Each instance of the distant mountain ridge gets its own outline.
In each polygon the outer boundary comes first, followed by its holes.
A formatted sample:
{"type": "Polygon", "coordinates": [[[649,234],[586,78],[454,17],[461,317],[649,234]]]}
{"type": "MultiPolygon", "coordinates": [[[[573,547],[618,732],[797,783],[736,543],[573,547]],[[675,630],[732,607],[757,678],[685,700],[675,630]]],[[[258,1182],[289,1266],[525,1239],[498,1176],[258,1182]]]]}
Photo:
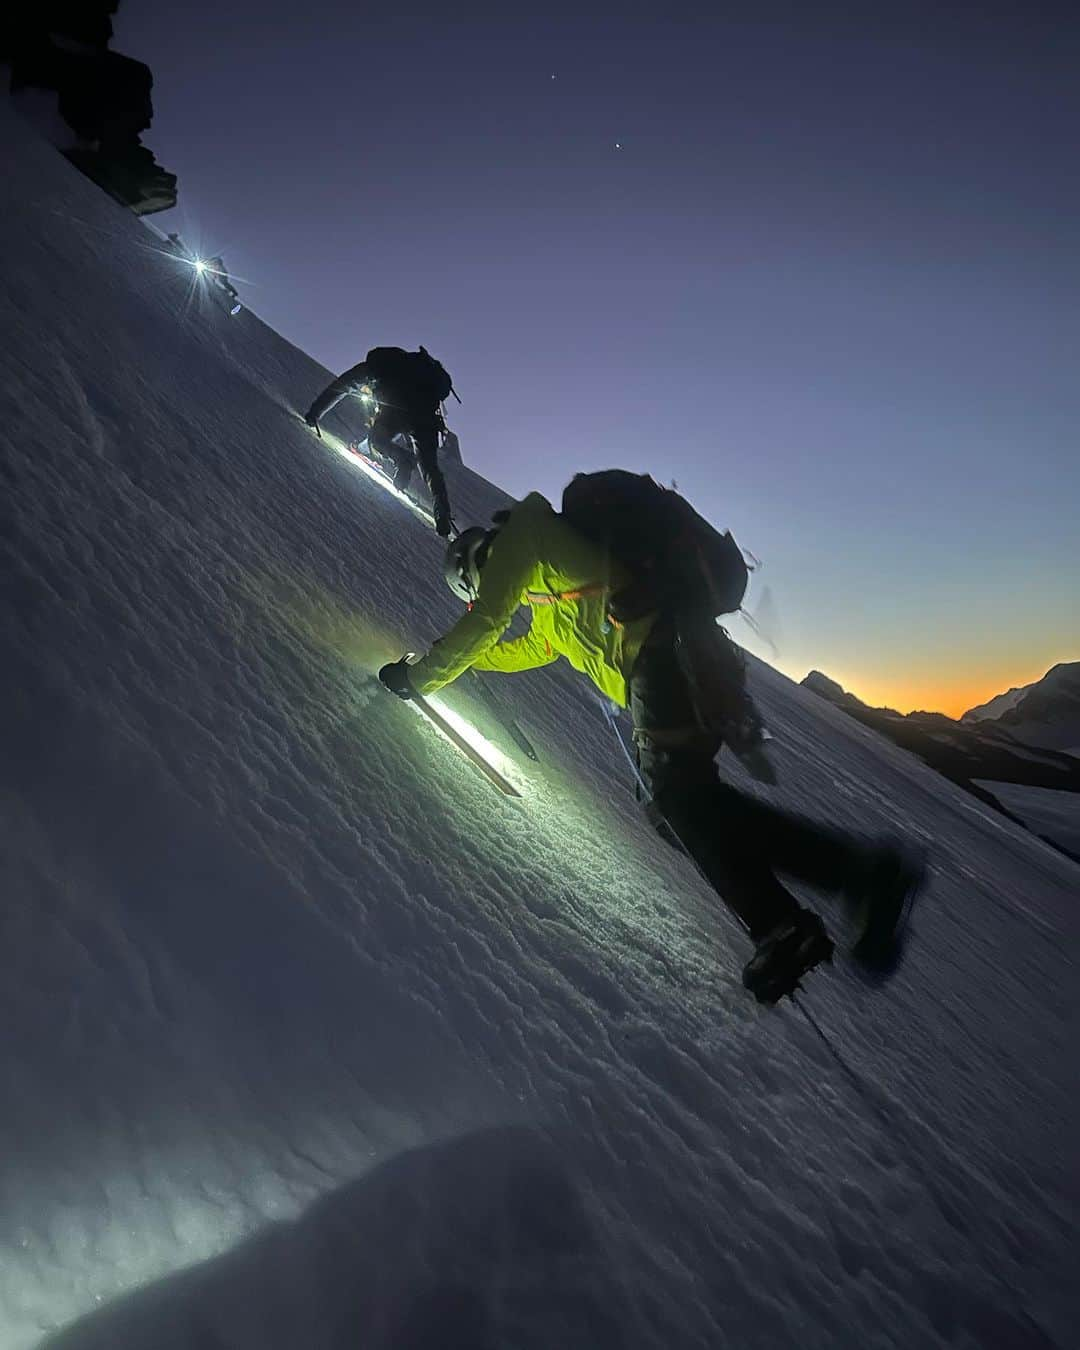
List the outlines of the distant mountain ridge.
{"type": "MultiPolygon", "coordinates": [[[[1021,824],[1027,824],[1004,806],[985,783],[1000,783],[1080,794],[1080,759],[1052,742],[1080,746],[1080,663],[1064,663],[1054,667],[1043,680],[1021,691],[1008,691],[1023,694],[997,716],[955,720],[942,713],[915,711],[904,715],[893,709],[870,707],[820,671],[810,671],[801,685],[922,759],[928,765],[988,805],[1021,824]]],[[[1073,858],[1077,855],[1057,839],[1039,835],[1073,858]]]]}
{"type": "Polygon", "coordinates": [[[1023,686],[1013,687],[1003,693],[994,696],[984,704],[978,705],[964,712],[959,720],[964,723],[997,718],[1017,704],[1034,685],[1034,683],[1023,686]]]}
{"type": "Polygon", "coordinates": [[[1030,685],[1011,690],[962,715],[961,721],[967,723],[993,721],[1025,744],[1063,751],[1080,757],[1080,661],[1055,664],[1042,679],[1030,685]]]}

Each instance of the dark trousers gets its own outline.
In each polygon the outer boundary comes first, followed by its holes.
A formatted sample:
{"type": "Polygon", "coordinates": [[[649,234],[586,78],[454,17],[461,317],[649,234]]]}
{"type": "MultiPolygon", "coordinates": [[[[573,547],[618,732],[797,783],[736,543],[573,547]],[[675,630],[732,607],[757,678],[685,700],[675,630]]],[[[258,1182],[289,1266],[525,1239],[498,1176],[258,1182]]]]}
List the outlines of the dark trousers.
{"type": "MultiPolygon", "coordinates": [[[[411,478],[414,467],[418,467],[432,497],[436,523],[450,527],[450,509],[447,489],[437,456],[442,423],[437,409],[410,406],[403,399],[400,406],[381,405],[368,433],[368,443],[377,453],[395,464],[394,486],[403,491],[411,478]],[[417,453],[393,443],[393,438],[400,434],[411,437],[417,453]]],[[[361,363],[336,378],[315,400],[307,414],[308,419],[319,421],[346,397],[358,396],[368,379],[365,365],[361,363]]]]}
{"type": "Polygon", "coordinates": [[[431,495],[437,520],[450,514],[448,494],[444,478],[437,459],[440,425],[436,416],[397,408],[381,407],[368,432],[368,444],[379,455],[395,464],[394,485],[403,492],[411,478],[414,467],[418,467],[431,495]],[[400,435],[410,436],[416,448],[415,458],[411,449],[394,442],[394,437],[400,435]]]}
{"type": "Polygon", "coordinates": [[[662,624],[641,650],[631,676],[629,690],[640,772],[651,797],[656,826],[669,837],[672,831],[725,903],[757,941],[796,910],[797,901],[776,876],[778,871],[827,891],[839,891],[862,859],[861,844],[846,835],[757,800],[720,780],[714,759],[723,744],[721,734],[701,729],[687,678],[676,651],[674,630],[662,624]]]}

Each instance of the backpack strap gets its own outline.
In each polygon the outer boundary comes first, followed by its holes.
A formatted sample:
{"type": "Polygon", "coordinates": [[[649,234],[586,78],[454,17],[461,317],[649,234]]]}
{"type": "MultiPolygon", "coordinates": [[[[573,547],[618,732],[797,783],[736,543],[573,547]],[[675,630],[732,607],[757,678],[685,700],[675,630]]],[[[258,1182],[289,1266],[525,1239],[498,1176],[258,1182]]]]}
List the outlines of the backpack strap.
{"type": "Polygon", "coordinates": [[[527,603],[531,605],[549,605],[564,601],[570,602],[602,595],[606,592],[607,587],[600,583],[592,583],[578,589],[562,592],[545,592],[529,591],[525,593],[527,603]]]}
{"type": "MultiPolygon", "coordinates": [[[[592,583],[578,589],[559,593],[526,591],[525,600],[530,606],[541,605],[550,605],[560,602],[574,602],[580,600],[600,596],[609,597],[609,588],[606,584],[592,583]]],[[[621,629],[624,625],[610,613],[610,607],[606,606],[607,612],[600,630],[606,634],[613,629],[621,629]]]]}

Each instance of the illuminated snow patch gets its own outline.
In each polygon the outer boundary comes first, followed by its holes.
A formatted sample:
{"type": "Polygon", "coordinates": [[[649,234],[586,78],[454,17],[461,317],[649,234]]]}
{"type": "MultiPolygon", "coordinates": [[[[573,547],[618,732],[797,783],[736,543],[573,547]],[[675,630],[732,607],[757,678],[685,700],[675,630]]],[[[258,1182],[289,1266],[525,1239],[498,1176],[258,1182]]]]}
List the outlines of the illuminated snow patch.
{"type": "MultiPolygon", "coordinates": [[[[485,737],[465,718],[436,696],[425,696],[425,701],[474,752],[521,795],[523,787],[522,781],[515,775],[513,762],[494,744],[485,737]]],[[[450,745],[454,743],[428,718],[424,718],[450,745]]],[[[423,709],[415,704],[410,704],[418,715],[424,717],[423,709]]],[[[460,753],[461,747],[453,746],[460,753]]]]}
{"type": "Polygon", "coordinates": [[[435,710],[441,714],[450,725],[497,769],[506,776],[512,768],[512,761],[505,756],[502,751],[479,732],[464,718],[436,696],[431,696],[426,699],[435,710]]]}
{"type": "Polygon", "coordinates": [[[389,494],[396,498],[408,507],[429,525],[433,524],[433,515],[406,493],[399,490],[381,473],[337,438],[329,434],[324,430],[322,434],[325,442],[329,444],[351,463],[362,470],[367,476],[389,494]]]}

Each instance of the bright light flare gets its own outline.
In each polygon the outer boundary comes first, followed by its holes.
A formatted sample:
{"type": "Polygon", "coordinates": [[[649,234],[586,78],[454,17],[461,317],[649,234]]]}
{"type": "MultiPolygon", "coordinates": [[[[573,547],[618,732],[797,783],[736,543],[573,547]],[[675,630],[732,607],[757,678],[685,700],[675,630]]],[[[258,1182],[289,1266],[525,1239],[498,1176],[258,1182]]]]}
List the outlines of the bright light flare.
{"type": "Polygon", "coordinates": [[[205,273],[207,266],[205,262],[200,259],[196,259],[193,265],[197,274],[202,275],[205,273]]]}

